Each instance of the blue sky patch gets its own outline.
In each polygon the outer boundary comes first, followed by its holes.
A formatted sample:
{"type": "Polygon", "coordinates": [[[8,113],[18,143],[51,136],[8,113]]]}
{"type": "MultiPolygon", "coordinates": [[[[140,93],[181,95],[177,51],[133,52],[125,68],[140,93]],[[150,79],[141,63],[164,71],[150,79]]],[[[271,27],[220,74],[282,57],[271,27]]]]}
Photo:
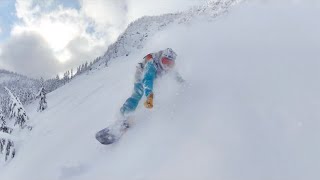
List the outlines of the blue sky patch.
{"type": "Polygon", "coordinates": [[[4,40],[8,38],[10,34],[11,29],[15,21],[17,21],[16,13],[15,8],[15,1],[11,0],[1,0],[0,3],[0,26],[2,31],[0,34],[0,43],[4,40]]]}
{"type": "MultiPolygon", "coordinates": [[[[0,37],[0,43],[1,43],[8,38],[9,38],[11,30],[14,24],[19,20],[16,16],[15,1],[13,0],[0,0],[0,26],[1,30],[0,37]]],[[[79,10],[81,8],[80,4],[78,0],[54,0],[51,5],[46,7],[45,6],[41,6],[42,10],[42,12],[49,12],[55,9],[60,5],[61,5],[65,8],[70,8],[79,10]]],[[[39,1],[37,1],[38,3],[37,2],[38,6],[39,1]]],[[[44,3],[42,5],[46,3],[44,1],[44,3]]]]}

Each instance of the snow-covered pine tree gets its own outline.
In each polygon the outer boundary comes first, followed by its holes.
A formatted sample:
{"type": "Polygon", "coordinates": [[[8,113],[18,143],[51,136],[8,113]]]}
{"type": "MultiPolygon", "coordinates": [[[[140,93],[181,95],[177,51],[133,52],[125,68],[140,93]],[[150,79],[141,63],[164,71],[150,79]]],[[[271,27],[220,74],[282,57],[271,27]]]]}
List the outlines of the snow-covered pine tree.
{"type": "Polygon", "coordinates": [[[0,109],[0,123],[1,125],[3,121],[4,123],[5,119],[5,118],[2,112],[1,111],[0,109]]]}
{"type": "Polygon", "coordinates": [[[60,79],[59,75],[57,75],[55,80],[57,81],[61,80],[60,79]]]}
{"type": "Polygon", "coordinates": [[[8,127],[6,122],[4,114],[0,111],[0,132],[11,134],[13,130],[12,128],[8,127]]]}
{"type": "Polygon", "coordinates": [[[75,74],[76,75],[78,75],[80,70],[79,66],[78,68],[77,66],[77,70],[75,74]]]}
{"type": "Polygon", "coordinates": [[[79,67],[77,69],[77,73],[75,74],[80,75],[81,73],[81,65],[79,65],[79,67]]]}
{"type": "Polygon", "coordinates": [[[38,111],[40,111],[40,112],[46,109],[47,108],[47,104],[46,95],[47,94],[45,88],[43,87],[42,86],[38,93],[36,97],[36,98],[40,98],[39,104],[38,111]]]}
{"type": "Polygon", "coordinates": [[[70,78],[71,80],[74,76],[73,69],[71,69],[70,72],[70,78]]]}
{"type": "Polygon", "coordinates": [[[87,71],[88,67],[88,62],[86,62],[84,66],[85,67],[85,71],[87,71]]]}
{"type": "Polygon", "coordinates": [[[82,63],[80,71],[81,73],[85,71],[85,65],[83,64],[82,63]]]}
{"type": "Polygon", "coordinates": [[[63,80],[64,84],[68,83],[69,81],[69,71],[68,71],[64,73],[63,80]]]}
{"type": "Polygon", "coordinates": [[[0,155],[4,156],[3,157],[3,160],[6,161],[10,159],[14,158],[15,154],[15,149],[14,142],[8,138],[4,138],[0,137],[0,155]]]}
{"type": "Polygon", "coordinates": [[[16,119],[14,125],[14,126],[19,125],[20,128],[23,129],[27,127],[30,131],[32,128],[32,127],[27,125],[27,122],[29,118],[27,115],[25,110],[22,104],[19,99],[15,96],[13,94],[6,86],[5,88],[10,97],[10,102],[11,100],[10,107],[10,111],[9,118],[14,118],[16,119]]]}
{"type": "Polygon", "coordinates": [[[15,155],[15,151],[14,142],[8,138],[9,136],[5,134],[11,134],[13,129],[8,127],[6,124],[5,117],[1,111],[0,112],[0,155],[3,155],[4,159],[4,161],[6,161],[10,158],[13,158],[15,155]]]}
{"type": "Polygon", "coordinates": [[[41,77],[40,80],[40,85],[43,86],[44,86],[44,83],[45,81],[43,77],[41,77]]]}
{"type": "Polygon", "coordinates": [[[4,114],[1,112],[1,109],[0,112],[0,132],[1,132],[5,131],[3,129],[4,126],[5,128],[6,123],[4,114]]]}

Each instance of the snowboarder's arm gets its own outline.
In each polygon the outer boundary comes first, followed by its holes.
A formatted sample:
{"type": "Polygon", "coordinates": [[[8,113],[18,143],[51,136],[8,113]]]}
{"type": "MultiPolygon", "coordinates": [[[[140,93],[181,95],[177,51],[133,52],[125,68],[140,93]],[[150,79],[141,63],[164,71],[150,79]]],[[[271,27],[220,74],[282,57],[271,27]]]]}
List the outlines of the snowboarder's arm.
{"type": "Polygon", "coordinates": [[[156,69],[153,63],[152,62],[148,62],[145,66],[145,72],[143,80],[143,84],[145,92],[145,95],[148,97],[153,91],[153,86],[154,80],[156,77],[156,69]]]}

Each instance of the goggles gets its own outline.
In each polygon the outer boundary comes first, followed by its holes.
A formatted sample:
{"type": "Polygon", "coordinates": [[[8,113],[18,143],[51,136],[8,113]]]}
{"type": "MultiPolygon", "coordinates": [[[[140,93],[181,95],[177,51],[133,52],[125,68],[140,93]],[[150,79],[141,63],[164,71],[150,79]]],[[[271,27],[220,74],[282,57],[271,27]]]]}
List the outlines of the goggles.
{"type": "Polygon", "coordinates": [[[174,67],[175,63],[176,62],[166,57],[164,57],[161,59],[161,63],[166,66],[171,68],[174,67]]]}

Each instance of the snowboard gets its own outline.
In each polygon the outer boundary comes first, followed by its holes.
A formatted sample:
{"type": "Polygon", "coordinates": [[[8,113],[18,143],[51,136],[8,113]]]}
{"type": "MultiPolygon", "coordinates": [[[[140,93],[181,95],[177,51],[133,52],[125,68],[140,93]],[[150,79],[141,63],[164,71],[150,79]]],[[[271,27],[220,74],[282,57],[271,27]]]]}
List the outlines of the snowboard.
{"type": "Polygon", "coordinates": [[[121,137],[127,130],[130,127],[128,122],[126,121],[117,120],[116,122],[109,126],[97,132],[95,136],[96,138],[101,144],[106,145],[112,144],[118,141],[121,137]]]}

